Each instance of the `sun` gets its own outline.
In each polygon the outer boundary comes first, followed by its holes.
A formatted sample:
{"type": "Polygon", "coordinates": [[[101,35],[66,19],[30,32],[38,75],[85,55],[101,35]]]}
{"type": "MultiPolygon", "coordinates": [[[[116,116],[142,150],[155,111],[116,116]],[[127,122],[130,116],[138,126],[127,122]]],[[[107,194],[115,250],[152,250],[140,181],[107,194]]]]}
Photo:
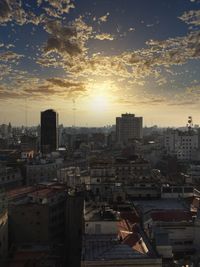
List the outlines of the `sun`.
{"type": "Polygon", "coordinates": [[[91,86],[90,95],[90,105],[93,111],[101,112],[106,111],[111,103],[111,96],[110,83],[106,82],[101,83],[94,84],[91,86]]]}
{"type": "Polygon", "coordinates": [[[107,109],[108,105],[108,97],[105,95],[100,95],[102,94],[94,96],[92,100],[92,104],[93,108],[99,111],[105,111],[103,110],[107,109]]]}

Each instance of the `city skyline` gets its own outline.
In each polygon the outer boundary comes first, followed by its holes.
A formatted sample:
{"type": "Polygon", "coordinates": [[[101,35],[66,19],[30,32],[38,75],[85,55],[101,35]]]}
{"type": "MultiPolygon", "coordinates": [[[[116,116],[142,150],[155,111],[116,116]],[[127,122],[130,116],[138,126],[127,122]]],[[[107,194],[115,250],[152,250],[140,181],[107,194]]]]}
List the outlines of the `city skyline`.
{"type": "Polygon", "coordinates": [[[14,125],[38,125],[40,120],[40,111],[48,109],[54,109],[59,113],[60,121],[67,126],[101,126],[115,124],[115,118],[126,112],[135,114],[144,118],[144,125],[151,126],[156,124],[162,127],[169,126],[185,126],[187,122],[187,117],[192,115],[194,124],[200,124],[199,108],[200,104],[199,56],[200,46],[200,0],[189,0],[163,1],[115,0],[99,1],[89,0],[83,1],[79,0],[27,1],[18,2],[6,0],[0,0],[0,97],[1,101],[0,110],[0,123],[6,123],[10,122],[14,125]]]}

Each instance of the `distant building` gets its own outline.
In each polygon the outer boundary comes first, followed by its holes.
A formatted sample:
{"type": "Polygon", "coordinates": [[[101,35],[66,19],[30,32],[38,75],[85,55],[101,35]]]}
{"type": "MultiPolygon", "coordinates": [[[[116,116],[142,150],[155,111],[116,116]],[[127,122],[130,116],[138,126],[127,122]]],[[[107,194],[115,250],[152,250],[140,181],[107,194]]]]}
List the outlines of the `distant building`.
{"type": "Polygon", "coordinates": [[[72,188],[74,188],[79,185],[81,184],[81,180],[80,171],[79,167],[70,167],[66,168],[62,168],[57,171],[57,177],[59,182],[64,183],[68,186],[72,188]]]}
{"type": "Polygon", "coordinates": [[[41,112],[41,152],[44,153],[49,153],[56,150],[58,147],[58,113],[51,109],[41,112]]]}
{"type": "Polygon", "coordinates": [[[24,172],[25,185],[34,185],[41,182],[48,181],[55,179],[57,176],[57,172],[62,166],[62,159],[50,160],[46,159],[43,159],[39,160],[33,160],[29,162],[25,165],[24,172]]]}
{"type": "Polygon", "coordinates": [[[133,114],[131,114],[125,113],[127,114],[122,114],[122,116],[116,118],[116,135],[117,143],[120,144],[126,144],[131,142],[132,140],[137,139],[142,139],[143,136],[142,131],[143,118],[141,117],[137,117],[133,114]]]}
{"type": "Polygon", "coordinates": [[[29,135],[25,135],[25,134],[21,136],[21,149],[22,151],[33,150],[35,152],[37,152],[38,148],[38,138],[35,136],[29,135]]]}
{"type": "Polygon", "coordinates": [[[164,138],[164,145],[167,151],[167,154],[177,156],[177,159],[183,161],[188,160],[192,160],[193,156],[194,153],[198,150],[199,146],[199,137],[198,133],[192,130],[188,131],[170,130],[165,133],[164,138]]]}
{"type": "Polygon", "coordinates": [[[20,170],[12,167],[8,167],[1,165],[0,166],[0,188],[9,189],[10,189],[21,186],[22,184],[22,179],[23,179],[21,175],[20,170]]]}

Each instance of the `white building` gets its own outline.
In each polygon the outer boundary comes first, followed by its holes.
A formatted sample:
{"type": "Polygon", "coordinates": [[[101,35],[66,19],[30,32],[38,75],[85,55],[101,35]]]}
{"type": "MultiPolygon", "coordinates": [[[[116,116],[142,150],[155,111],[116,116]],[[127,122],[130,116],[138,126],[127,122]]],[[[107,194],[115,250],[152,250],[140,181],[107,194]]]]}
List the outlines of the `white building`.
{"type": "Polygon", "coordinates": [[[178,160],[190,160],[193,158],[193,154],[198,150],[199,144],[199,138],[198,133],[192,130],[183,132],[178,130],[170,130],[165,133],[164,138],[164,145],[169,155],[176,155],[178,160]]]}
{"type": "Polygon", "coordinates": [[[31,163],[26,164],[25,169],[26,167],[26,184],[28,185],[32,185],[45,181],[49,181],[57,178],[57,170],[59,170],[63,165],[62,161],[60,159],[56,159],[51,161],[49,161],[45,159],[40,159],[42,160],[35,161],[29,162],[31,163]]]}
{"type": "MultiPolygon", "coordinates": [[[[174,210],[176,209],[170,210],[157,210],[150,212],[149,219],[146,219],[144,223],[144,228],[149,237],[153,240],[157,236],[158,230],[164,232],[168,237],[168,241],[165,245],[171,246],[173,254],[176,253],[192,253],[195,249],[195,244],[194,240],[195,240],[194,232],[195,228],[194,224],[194,220],[191,212],[184,210],[174,210]]],[[[146,214],[146,218],[148,217],[146,214]]]]}
{"type": "Polygon", "coordinates": [[[142,132],[142,128],[143,118],[141,117],[137,117],[133,114],[131,114],[125,113],[127,114],[122,114],[122,116],[116,118],[116,135],[117,143],[120,144],[126,144],[135,139],[142,139],[143,135],[142,132]]]}
{"type": "Polygon", "coordinates": [[[75,188],[77,186],[81,184],[81,180],[80,171],[79,167],[70,167],[66,168],[62,168],[57,171],[57,175],[58,181],[62,183],[66,183],[69,187],[75,188]]]}

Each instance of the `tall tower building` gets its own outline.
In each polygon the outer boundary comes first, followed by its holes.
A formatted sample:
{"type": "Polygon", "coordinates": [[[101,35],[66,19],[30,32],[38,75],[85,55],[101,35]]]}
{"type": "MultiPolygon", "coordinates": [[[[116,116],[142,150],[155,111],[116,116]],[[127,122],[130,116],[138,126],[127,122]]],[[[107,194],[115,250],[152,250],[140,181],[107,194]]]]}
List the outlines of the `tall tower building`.
{"type": "Polygon", "coordinates": [[[41,113],[41,152],[44,153],[49,153],[56,150],[58,147],[58,113],[51,109],[50,109],[42,112],[41,113]]]}
{"type": "Polygon", "coordinates": [[[120,144],[126,144],[130,142],[131,140],[136,139],[142,139],[143,135],[142,131],[143,123],[143,118],[141,117],[137,117],[133,114],[125,113],[127,114],[122,114],[121,117],[117,117],[116,120],[116,135],[117,143],[120,144]]]}

